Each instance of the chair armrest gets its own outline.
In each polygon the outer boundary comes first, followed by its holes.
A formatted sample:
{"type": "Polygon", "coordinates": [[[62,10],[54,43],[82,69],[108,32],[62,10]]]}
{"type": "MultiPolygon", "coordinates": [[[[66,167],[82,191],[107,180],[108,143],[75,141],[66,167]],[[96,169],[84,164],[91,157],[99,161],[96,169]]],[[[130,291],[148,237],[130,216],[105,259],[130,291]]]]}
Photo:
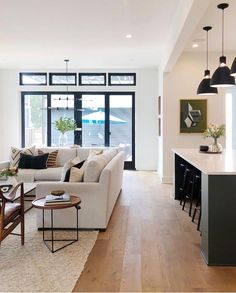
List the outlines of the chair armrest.
{"type": "Polygon", "coordinates": [[[20,198],[21,202],[24,198],[24,195],[23,182],[20,182],[18,183],[14,186],[12,191],[8,194],[7,195],[3,194],[1,190],[0,191],[0,197],[2,200],[3,201],[8,202],[12,202],[17,198],[15,197],[20,198]],[[20,187],[20,192],[19,190],[20,187]]]}

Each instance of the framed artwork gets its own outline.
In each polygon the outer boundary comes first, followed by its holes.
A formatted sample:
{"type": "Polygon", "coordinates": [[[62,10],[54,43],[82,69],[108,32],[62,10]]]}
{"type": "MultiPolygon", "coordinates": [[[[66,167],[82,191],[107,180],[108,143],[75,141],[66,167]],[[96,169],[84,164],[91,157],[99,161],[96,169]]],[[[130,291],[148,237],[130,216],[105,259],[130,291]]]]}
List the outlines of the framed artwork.
{"type": "Polygon", "coordinates": [[[180,133],[203,133],[207,127],[207,100],[205,99],[187,99],[185,100],[180,100],[180,133]]]}

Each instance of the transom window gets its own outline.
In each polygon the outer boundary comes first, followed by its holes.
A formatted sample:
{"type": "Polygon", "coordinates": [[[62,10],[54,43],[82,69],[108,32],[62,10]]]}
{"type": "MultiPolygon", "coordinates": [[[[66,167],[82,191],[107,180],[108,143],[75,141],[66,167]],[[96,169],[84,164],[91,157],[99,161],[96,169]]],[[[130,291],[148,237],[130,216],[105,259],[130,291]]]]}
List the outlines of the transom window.
{"type": "Polygon", "coordinates": [[[49,73],[49,85],[75,85],[77,84],[76,77],[76,73],[49,73]]]}
{"type": "Polygon", "coordinates": [[[27,72],[21,72],[19,75],[19,84],[22,85],[47,85],[47,73],[39,73],[33,72],[35,73],[27,72]]]}
{"type": "Polygon", "coordinates": [[[79,85],[106,85],[106,73],[79,73],[79,85]]]}
{"type": "Polygon", "coordinates": [[[136,85],[136,74],[134,73],[109,73],[108,76],[108,83],[109,85],[120,86],[126,86],[124,85],[132,86],[136,85]]]}

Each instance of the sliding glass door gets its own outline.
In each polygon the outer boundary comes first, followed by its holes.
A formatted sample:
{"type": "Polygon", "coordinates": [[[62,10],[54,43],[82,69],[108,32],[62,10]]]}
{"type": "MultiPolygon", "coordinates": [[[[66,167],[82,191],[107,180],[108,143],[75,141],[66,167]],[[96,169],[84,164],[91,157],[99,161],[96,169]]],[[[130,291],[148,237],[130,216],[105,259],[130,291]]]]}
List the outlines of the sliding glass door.
{"type": "Polygon", "coordinates": [[[125,167],[128,169],[135,169],[135,144],[134,129],[135,125],[134,120],[135,107],[134,92],[72,92],[68,93],[62,92],[22,92],[22,146],[29,146],[33,144],[40,146],[59,146],[59,131],[55,129],[55,121],[61,118],[71,118],[75,120],[77,126],[76,130],[67,132],[67,146],[73,145],[74,143],[84,147],[101,147],[106,146],[117,147],[125,153],[125,167]]]}
{"type": "Polygon", "coordinates": [[[78,117],[77,121],[81,128],[82,135],[78,136],[76,142],[77,143],[82,146],[93,147],[106,146],[117,147],[125,153],[125,165],[127,169],[135,169],[134,120],[134,93],[108,93],[80,93],[78,100],[79,100],[78,107],[81,108],[81,113],[78,117]]]}
{"type": "Polygon", "coordinates": [[[123,150],[125,154],[126,162],[129,162],[129,164],[132,164],[133,158],[132,159],[133,153],[133,122],[133,102],[132,95],[128,94],[127,95],[113,94],[109,94],[109,104],[110,112],[109,119],[110,135],[109,146],[119,146],[121,150],[123,150]]]}
{"type": "Polygon", "coordinates": [[[105,146],[105,94],[93,95],[85,95],[81,95],[82,107],[82,141],[79,143],[83,146],[105,146]]]}

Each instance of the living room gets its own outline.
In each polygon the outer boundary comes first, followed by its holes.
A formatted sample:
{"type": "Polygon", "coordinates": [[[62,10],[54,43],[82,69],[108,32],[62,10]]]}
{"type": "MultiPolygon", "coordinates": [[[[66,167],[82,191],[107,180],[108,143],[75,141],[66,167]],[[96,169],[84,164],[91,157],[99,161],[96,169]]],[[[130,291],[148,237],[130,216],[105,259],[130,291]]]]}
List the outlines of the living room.
{"type": "MultiPolygon", "coordinates": [[[[1,245],[0,250],[0,291],[75,291],[123,292],[132,291],[236,291],[234,252],[229,249],[234,243],[234,233],[230,230],[235,217],[228,218],[223,204],[219,213],[225,216],[224,224],[231,232],[231,245],[227,242],[220,245],[231,253],[230,262],[225,253],[219,253],[212,243],[217,242],[215,235],[227,239],[218,222],[218,213],[211,213],[211,192],[217,184],[216,170],[205,178],[207,157],[214,168],[225,165],[217,174],[224,179],[234,175],[235,121],[234,106],[235,87],[218,87],[218,96],[197,95],[197,89],[204,76],[204,70],[210,68],[212,77],[222,55],[227,55],[227,64],[230,69],[236,55],[236,44],[233,32],[235,4],[233,0],[225,1],[230,5],[223,10],[216,8],[220,1],[207,0],[116,0],[24,1],[11,0],[6,2],[2,1],[0,16],[2,45],[0,51],[0,112],[1,122],[0,169],[16,167],[17,176],[8,173],[0,183],[13,186],[19,182],[17,195],[11,190],[2,193],[4,198],[11,194],[10,202],[15,195],[18,206],[22,203],[18,198],[23,198],[23,213],[17,205],[19,214],[16,230],[4,234],[4,215],[1,211],[0,230],[1,245]],[[210,153],[212,138],[205,139],[203,134],[210,123],[224,127],[218,143],[223,146],[223,152],[210,154],[200,153],[200,160],[184,152],[206,146],[210,153]],[[203,195],[198,204],[198,195],[192,200],[189,194],[182,198],[184,185],[180,165],[187,170],[192,164],[189,184],[203,194],[207,190],[207,203],[203,195]],[[199,131],[198,117],[183,129],[180,121],[183,102],[188,107],[187,115],[199,115],[206,123],[199,131]],[[70,195],[70,201],[63,204],[57,203],[56,207],[46,204],[46,196],[63,197],[60,192],[70,195]],[[212,235],[208,218],[218,223],[212,235]],[[39,168],[37,164],[41,164],[36,157],[44,160],[45,167],[39,168]],[[199,211],[203,203],[209,207],[209,215],[204,209],[199,211]],[[62,130],[61,122],[68,122],[66,131],[62,130]],[[54,165],[48,166],[56,151],[54,165]],[[201,189],[196,181],[201,176],[201,189]],[[25,234],[20,238],[10,233],[25,234]],[[21,165],[36,164],[35,168],[21,165]],[[208,31],[202,29],[207,26],[213,26],[208,31]],[[223,43],[224,54],[220,52],[223,43]],[[24,222],[25,232],[21,230],[24,222]]],[[[234,183],[230,181],[225,192],[230,194],[234,189],[234,183]]],[[[226,203],[233,208],[233,200],[226,203]]],[[[218,195],[215,189],[213,193],[218,200],[218,195]]]]}

